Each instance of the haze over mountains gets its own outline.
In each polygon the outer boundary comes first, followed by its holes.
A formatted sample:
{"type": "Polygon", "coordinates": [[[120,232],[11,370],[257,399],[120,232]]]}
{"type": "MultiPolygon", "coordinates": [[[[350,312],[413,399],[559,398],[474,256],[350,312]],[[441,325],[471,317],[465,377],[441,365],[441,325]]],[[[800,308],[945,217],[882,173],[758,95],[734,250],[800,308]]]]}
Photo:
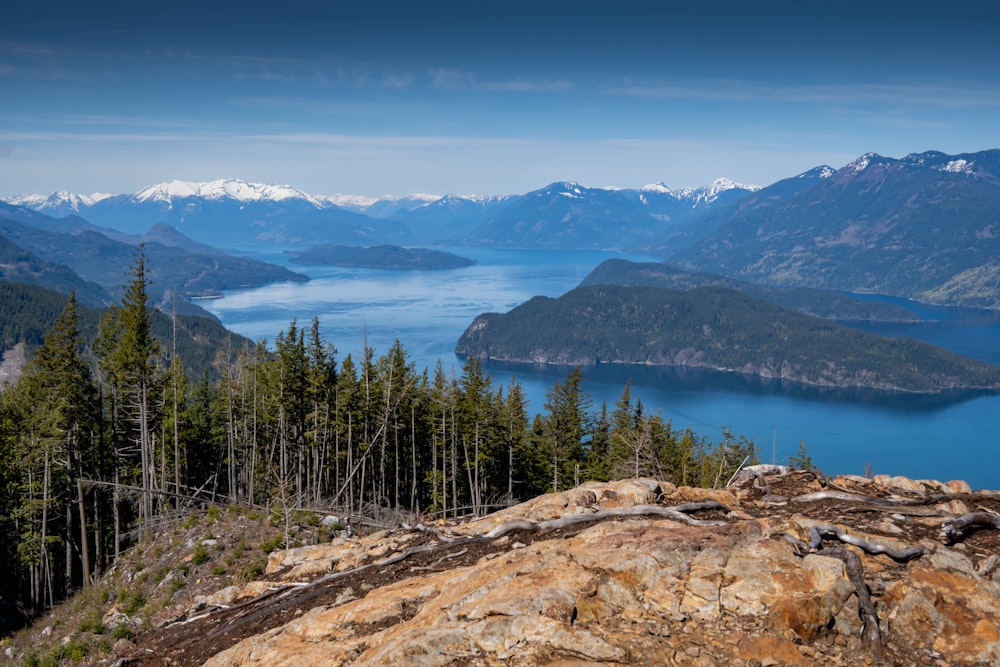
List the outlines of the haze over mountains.
{"type": "Polygon", "coordinates": [[[219,245],[273,243],[299,244],[321,242],[365,244],[384,243],[431,243],[438,242],[540,247],[622,247],[630,242],[621,230],[602,229],[597,239],[562,233],[566,222],[579,231],[594,221],[634,220],[649,235],[665,223],[719,202],[731,201],[761,188],[720,179],[703,188],[672,191],[661,183],[636,189],[587,188],[571,182],[558,182],[524,195],[477,196],[464,195],[388,197],[374,201],[359,197],[313,195],[289,186],[248,183],[232,178],[203,183],[176,181],[150,186],[130,195],[80,195],[66,192],[10,197],[5,201],[52,217],[79,216],[92,223],[132,234],[143,234],[153,225],[164,221],[196,240],[219,245]]]}
{"type": "MultiPolygon", "coordinates": [[[[289,186],[263,185],[228,179],[199,184],[173,180],[129,195],[59,193],[10,197],[0,216],[10,221],[0,234],[43,259],[80,268],[79,251],[68,249],[98,234],[132,246],[142,238],[195,255],[211,256],[210,246],[242,248],[328,244],[355,245],[453,245],[553,249],[613,249],[650,256],[691,271],[709,271],[746,281],[786,287],[799,286],[910,297],[938,304],[1000,308],[1000,149],[952,156],[930,150],[896,159],[868,153],[837,170],[823,165],[761,188],[720,179],[703,188],[674,190],[662,184],[629,189],[590,187],[573,182],[557,182],[527,193],[496,196],[418,195],[371,200],[362,197],[314,195],[289,186]],[[9,225],[16,223],[76,237],[73,241],[45,242],[9,225]]],[[[82,270],[81,275],[102,285],[108,280],[82,270]]],[[[219,290],[234,285],[224,281],[204,287],[219,290]]],[[[258,280],[288,279],[275,274],[258,280]]]]}

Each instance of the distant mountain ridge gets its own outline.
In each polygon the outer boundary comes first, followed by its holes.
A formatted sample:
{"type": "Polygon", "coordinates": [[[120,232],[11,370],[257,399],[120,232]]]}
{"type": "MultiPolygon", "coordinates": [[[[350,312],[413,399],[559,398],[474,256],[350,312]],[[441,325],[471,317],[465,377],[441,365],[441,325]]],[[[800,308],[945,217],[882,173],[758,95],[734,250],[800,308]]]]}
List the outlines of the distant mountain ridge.
{"type": "Polygon", "coordinates": [[[351,245],[442,243],[507,246],[521,246],[541,243],[548,247],[622,247],[636,244],[623,231],[592,227],[596,218],[630,219],[642,238],[656,236],[658,226],[698,210],[759,190],[761,186],[742,185],[729,179],[718,179],[703,188],[672,190],[661,183],[636,189],[586,188],[574,183],[558,182],[524,195],[434,195],[422,194],[374,199],[350,195],[314,195],[288,185],[260,184],[229,178],[200,183],[176,180],[146,187],[133,194],[104,194],[82,195],[61,191],[51,195],[23,195],[9,198],[7,202],[56,217],[76,214],[95,224],[113,228],[127,234],[137,234],[160,222],[170,224],[195,240],[212,245],[278,243],[293,245],[328,243],[351,245]],[[555,219],[545,199],[552,194],[577,200],[555,219]],[[539,234],[519,233],[523,219],[543,224],[549,231],[539,234]],[[562,233],[557,230],[568,222],[577,229],[562,233]]]}
{"type": "Polygon", "coordinates": [[[588,187],[572,181],[558,181],[527,193],[496,196],[420,195],[374,199],[347,195],[317,196],[290,186],[256,184],[230,179],[198,183],[175,181],[146,188],[133,195],[73,195],[69,193],[11,199],[38,211],[75,216],[57,221],[73,232],[114,228],[125,234],[140,235],[157,223],[166,223],[197,242],[226,248],[297,247],[325,244],[356,246],[391,245],[410,247],[421,245],[556,249],[613,249],[663,260],[689,271],[705,271],[763,285],[877,293],[943,304],[1000,309],[1000,149],[954,155],[931,150],[897,159],[868,152],[838,169],[822,165],[763,187],[719,179],[702,188],[672,189],[661,182],[635,188],[588,187]]]}
{"type": "Polygon", "coordinates": [[[833,173],[790,192],[778,191],[789,184],[785,180],[753,194],[709,233],[688,247],[663,247],[663,255],[672,264],[689,270],[710,271],[757,283],[896,295],[939,304],[999,308],[1000,300],[1000,149],[952,156],[933,150],[896,159],[867,153],[833,173]]]}
{"type": "Polygon", "coordinates": [[[208,315],[204,310],[189,301],[194,297],[218,295],[223,290],[275,282],[309,280],[304,275],[248,257],[236,257],[192,240],[175,228],[162,223],[155,225],[145,234],[132,235],[96,227],[74,216],[59,219],[6,204],[0,204],[0,280],[40,286],[66,294],[74,290],[81,302],[93,307],[104,307],[122,294],[128,268],[133,264],[137,246],[144,243],[150,281],[149,292],[151,300],[167,309],[189,314],[208,315]]]}

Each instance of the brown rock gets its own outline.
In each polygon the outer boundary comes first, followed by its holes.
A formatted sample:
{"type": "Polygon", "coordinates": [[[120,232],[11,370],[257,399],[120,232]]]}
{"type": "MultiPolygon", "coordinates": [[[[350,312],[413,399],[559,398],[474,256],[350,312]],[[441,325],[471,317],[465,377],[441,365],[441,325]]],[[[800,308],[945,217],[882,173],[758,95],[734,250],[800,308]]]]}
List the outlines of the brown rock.
{"type": "MultiPolygon", "coordinates": [[[[999,559],[982,556],[1000,541],[993,530],[975,531],[967,544],[943,545],[933,541],[946,512],[967,507],[985,511],[1000,511],[1000,498],[981,494],[933,507],[915,501],[911,510],[828,496],[820,501],[790,503],[785,507],[754,500],[755,493],[668,487],[649,480],[628,480],[606,485],[590,483],[564,493],[547,495],[476,521],[435,525],[446,540],[427,532],[396,530],[275,556],[272,576],[315,571],[339,572],[322,604],[308,603],[208,658],[206,665],[606,665],[864,665],[876,662],[871,646],[862,644],[857,594],[841,559],[807,552],[806,544],[811,526],[830,523],[857,540],[900,549],[922,543],[929,551],[904,564],[833,541],[838,547],[859,553],[865,585],[871,590],[882,633],[880,646],[892,664],[1000,664],[1000,585],[990,579],[1000,570],[999,559]],[[552,533],[525,531],[492,542],[470,540],[516,518],[535,522],[654,502],[662,490],[671,492],[668,503],[718,500],[734,511],[704,513],[716,522],[694,525],[656,515],[579,523],[552,533]],[[416,543],[430,550],[393,566],[368,567],[353,581],[351,569],[393,555],[416,543]]],[[[774,484],[790,497],[815,491],[810,480],[789,475],[774,484]]],[[[910,494],[933,486],[884,476],[879,488],[910,494]]],[[[874,493],[876,485],[847,478],[854,493],[874,493]]],[[[225,599],[239,600],[253,587],[225,591],[225,599]]]]}
{"type": "Polygon", "coordinates": [[[804,657],[793,642],[784,639],[769,637],[746,637],[738,644],[737,651],[738,657],[744,660],[752,660],[763,666],[768,665],[774,666],[781,665],[792,667],[807,667],[816,663],[804,657]]]}
{"type": "Polygon", "coordinates": [[[1000,599],[1000,584],[979,578],[976,574],[965,569],[937,568],[934,563],[918,562],[913,564],[908,577],[892,584],[887,588],[883,600],[889,608],[888,625],[894,641],[911,650],[932,650],[946,656],[955,664],[1000,664],[1000,617],[997,612],[1000,599]]]}

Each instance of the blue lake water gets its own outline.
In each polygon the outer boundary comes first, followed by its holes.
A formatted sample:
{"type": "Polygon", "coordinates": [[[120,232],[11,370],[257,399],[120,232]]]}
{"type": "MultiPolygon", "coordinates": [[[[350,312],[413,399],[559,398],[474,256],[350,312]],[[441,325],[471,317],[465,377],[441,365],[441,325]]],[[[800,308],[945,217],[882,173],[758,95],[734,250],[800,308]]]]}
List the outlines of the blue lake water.
{"type": "MultiPolygon", "coordinates": [[[[937,479],[965,479],[976,488],[1000,488],[1000,396],[968,393],[920,396],[875,392],[825,390],[743,376],[684,369],[603,366],[583,369],[584,386],[595,409],[604,401],[612,407],[627,380],[648,411],[659,412],[677,428],[689,427],[717,442],[724,428],[757,441],[764,461],[786,463],[802,440],[815,464],[828,474],[864,472],[867,463],[874,472],[937,479]]],[[[607,258],[646,259],[598,251],[553,251],[450,248],[452,252],[477,260],[475,267],[428,272],[288,266],[313,278],[309,283],[289,283],[236,291],[202,304],[234,331],[258,340],[272,340],[294,319],[306,327],[318,315],[324,336],[337,347],[339,360],[349,353],[358,356],[365,339],[381,354],[398,338],[419,370],[434,367],[440,359],[446,369],[460,375],[463,361],[452,353],[455,342],[474,317],[483,312],[504,312],[536,295],[557,296],[576,286],[594,267],[607,258]]],[[[965,355],[1000,365],[1000,312],[933,307],[897,299],[882,299],[907,306],[927,321],[919,324],[858,325],[879,334],[921,339],[965,355]]],[[[526,389],[533,411],[540,411],[547,391],[571,369],[490,362],[485,366],[495,384],[507,384],[513,376],[526,389]]],[[[287,257],[278,250],[255,257],[287,265],[287,257]]]]}

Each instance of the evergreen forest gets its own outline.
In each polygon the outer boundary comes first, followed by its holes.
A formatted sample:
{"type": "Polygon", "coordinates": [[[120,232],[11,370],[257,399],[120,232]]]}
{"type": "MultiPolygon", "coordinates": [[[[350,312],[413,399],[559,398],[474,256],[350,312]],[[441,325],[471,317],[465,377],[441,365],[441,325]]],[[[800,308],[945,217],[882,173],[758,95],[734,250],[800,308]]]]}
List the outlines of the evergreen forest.
{"type": "Polygon", "coordinates": [[[723,486],[742,464],[757,461],[755,444],[726,430],[717,444],[687,429],[679,430],[633,398],[627,385],[615,405],[592,406],[583,391],[581,370],[575,369],[548,391],[542,412],[529,417],[526,396],[517,382],[497,387],[473,357],[457,377],[442,367],[417,371],[399,340],[382,354],[366,346],[360,358],[338,358],[335,346],[324,338],[318,319],[305,326],[294,320],[270,344],[231,337],[226,344],[234,348],[210,357],[199,374],[187,371],[177,345],[179,320],[149,306],[147,261],[141,246],[126,277],[123,299],[100,314],[94,335],[88,335],[86,311],[71,296],[41,339],[18,382],[0,392],[0,556],[7,565],[0,596],[36,616],[104,574],[136,538],[205,505],[236,504],[288,511],[299,508],[328,511],[363,523],[365,517],[393,516],[401,520],[483,514],[545,492],[563,490],[584,481],[645,476],[687,485],[723,486]]]}

